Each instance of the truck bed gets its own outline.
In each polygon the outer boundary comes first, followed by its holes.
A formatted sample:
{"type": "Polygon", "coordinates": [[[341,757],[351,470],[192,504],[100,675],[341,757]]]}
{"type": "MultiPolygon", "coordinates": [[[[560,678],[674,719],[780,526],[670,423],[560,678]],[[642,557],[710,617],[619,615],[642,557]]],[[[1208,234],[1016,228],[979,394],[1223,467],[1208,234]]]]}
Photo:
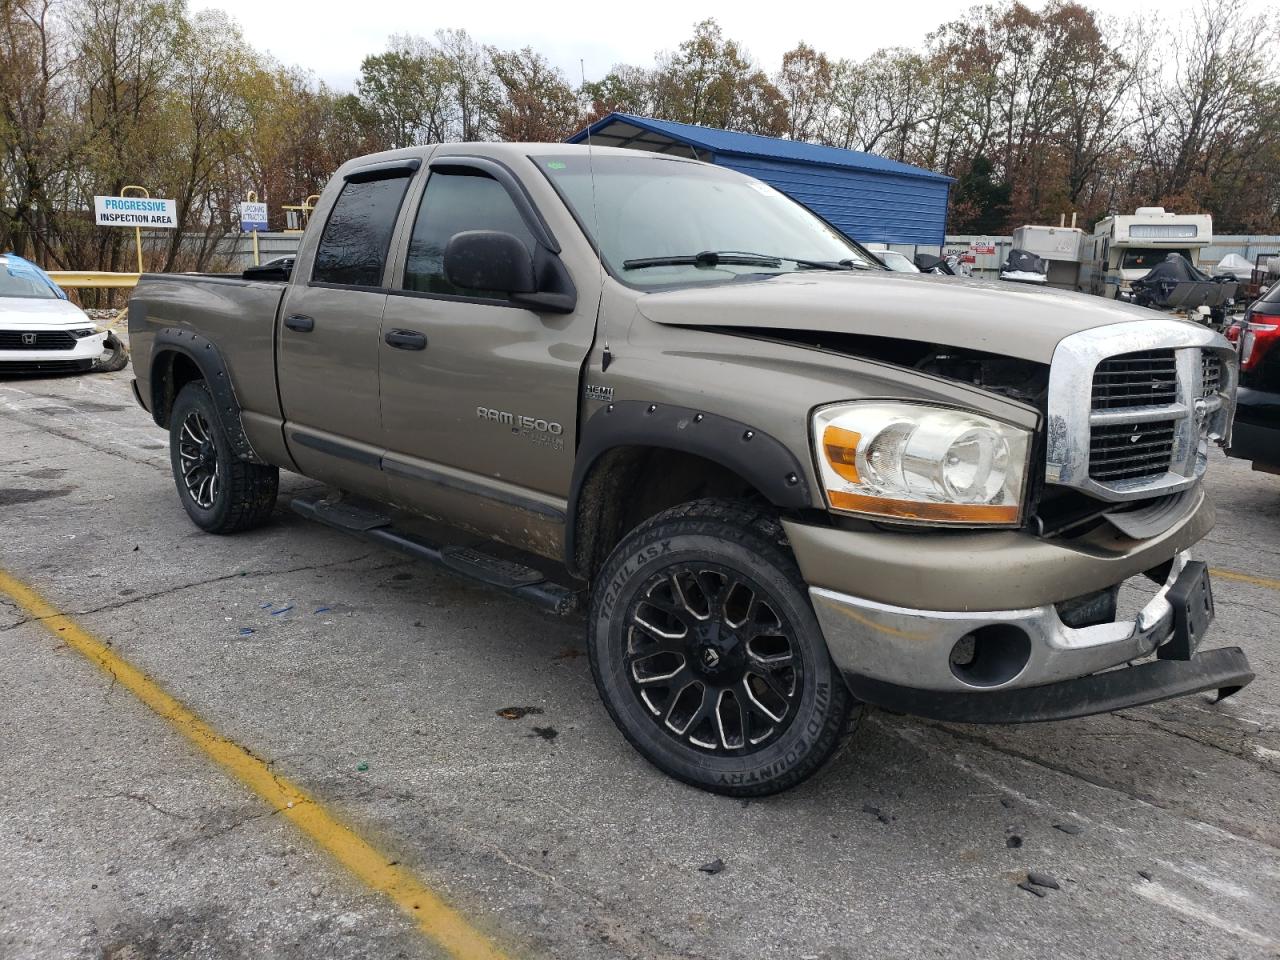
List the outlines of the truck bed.
{"type": "Polygon", "coordinates": [[[238,274],[191,274],[143,274],[129,302],[129,333],[139,391],[143,397],[150,397],[150,383],[143,379],[150,369],[155,333],[168,327],[201,333],[219,346],[243,410],[278,419],[281,415],[275,377],[275,332],[279,309],[287,285],[282,280],[247,280],[238,274]]]}

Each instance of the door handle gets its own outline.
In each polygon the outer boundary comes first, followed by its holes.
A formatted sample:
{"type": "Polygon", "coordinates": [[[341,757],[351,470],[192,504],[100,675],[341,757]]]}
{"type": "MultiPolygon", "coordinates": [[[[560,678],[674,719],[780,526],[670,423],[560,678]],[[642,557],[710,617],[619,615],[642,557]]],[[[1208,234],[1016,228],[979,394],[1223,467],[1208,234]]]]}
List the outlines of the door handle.
{"type": "Polygon", "coordinates": [[[384,337],[384,341],[389,345],[398,349],[409,350],[424,350],[427,345],[427,337],[423,334],[415,331],[399,329],[394,329],[387,332],[384,337]]]}
{"type": "Polygon", "coordinates": [[[308,316],[298,315],[290,315],[285,320],[285,326],[290,329],[299,332],[311,332],[314,328],[315,324],[314,319],[308,316]]]}

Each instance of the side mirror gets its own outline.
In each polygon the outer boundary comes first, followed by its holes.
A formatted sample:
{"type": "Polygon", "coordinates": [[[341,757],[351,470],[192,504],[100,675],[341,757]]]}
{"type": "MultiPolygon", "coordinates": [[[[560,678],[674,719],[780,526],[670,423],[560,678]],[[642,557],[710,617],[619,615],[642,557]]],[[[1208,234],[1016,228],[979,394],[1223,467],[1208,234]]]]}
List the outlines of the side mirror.
{"type": "Polygon", "coordinates": [[[533,258],[527,247],[512,234],[497,231],[477,230],[461,232],[451,238],[445,250],[443,264],[446,278],[457,287],[510,294],[531,294],[537,291],[533,258]]]}

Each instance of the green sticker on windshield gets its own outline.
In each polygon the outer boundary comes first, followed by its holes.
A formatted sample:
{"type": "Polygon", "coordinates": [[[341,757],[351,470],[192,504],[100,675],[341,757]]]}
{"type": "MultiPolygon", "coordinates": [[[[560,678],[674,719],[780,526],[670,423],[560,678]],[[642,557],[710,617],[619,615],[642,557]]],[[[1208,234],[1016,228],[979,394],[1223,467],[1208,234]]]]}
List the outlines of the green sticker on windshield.
{"type": "Polygon", "coordinates": [[[552,170],[560,170],[565,169],[566,165],[563,161],[550,161],[545,165],[552,170]]]}

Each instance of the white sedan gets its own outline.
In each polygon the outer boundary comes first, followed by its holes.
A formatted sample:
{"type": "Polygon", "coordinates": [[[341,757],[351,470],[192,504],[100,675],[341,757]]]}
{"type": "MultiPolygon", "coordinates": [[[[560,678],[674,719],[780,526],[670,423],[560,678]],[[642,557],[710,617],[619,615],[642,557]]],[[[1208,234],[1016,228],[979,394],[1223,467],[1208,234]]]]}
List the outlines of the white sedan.
{"type": "Polygon", "coordinates": [[[25,372],[89,371],[103,354],[107,335],[78,307],[68,301],[62,290],[39,268],[20,257],[0,254],[0,373],[25,372]]]}

